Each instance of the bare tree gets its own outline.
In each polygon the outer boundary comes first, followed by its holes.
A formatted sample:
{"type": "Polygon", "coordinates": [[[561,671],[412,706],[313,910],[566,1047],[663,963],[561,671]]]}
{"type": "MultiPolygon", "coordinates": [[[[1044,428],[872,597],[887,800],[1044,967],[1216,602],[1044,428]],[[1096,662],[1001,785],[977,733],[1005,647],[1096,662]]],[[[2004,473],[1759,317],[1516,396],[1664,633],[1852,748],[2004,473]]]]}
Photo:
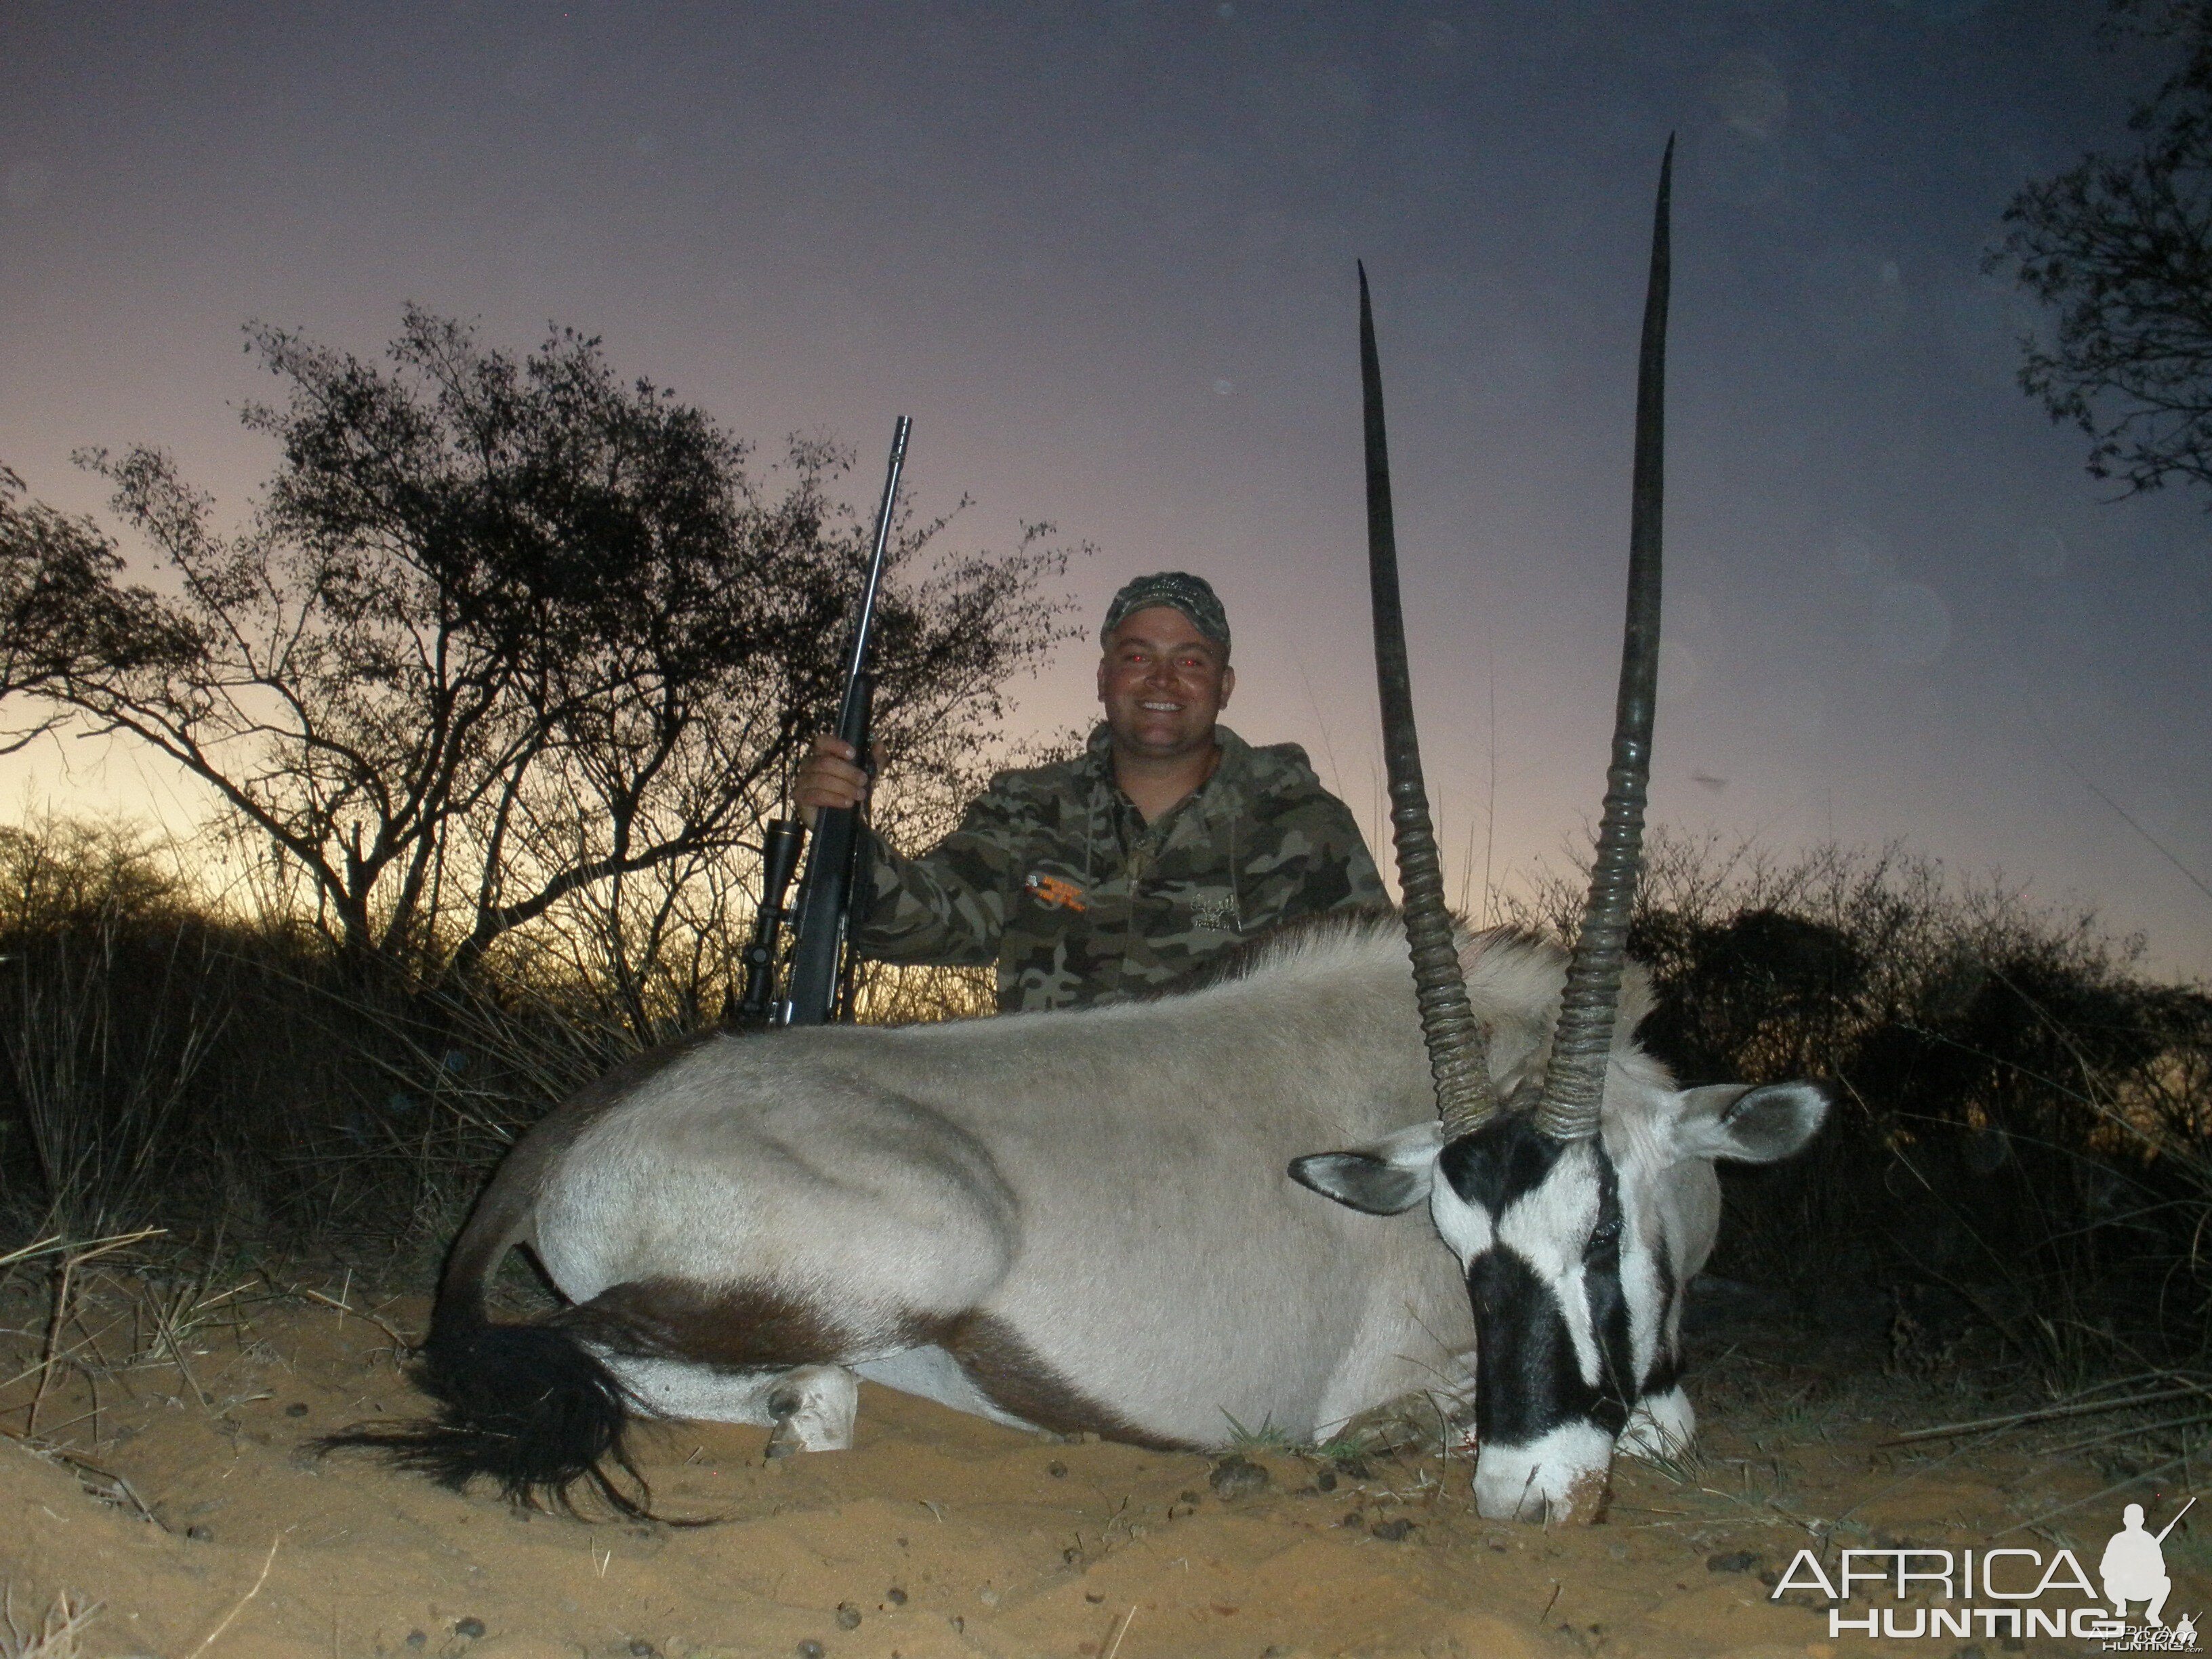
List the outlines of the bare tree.
{"type": "Polygon", "coordinates": [[[2153,8],[2135,0],[2118,0],[2116,14],[2148,15],[2147,32],[2180,42],[2185,61],[2130,118],[2136,145],[2124,154],[2092,153],[2070,171],[2023,188],[2004,213],[2011,232],[1985,258],[1985,269],[2008,274],[2057,313],[2050,343],[2027,339],[2019,381],[2057,422],[2075,424],[2093,439],[2087,471],[2131,494],[2157,489],[2172,479],[2212,487],[2212,4],[2193,0],[2153,8]]]}
{"type": "MultiPolygon", "coordinates": [[[[110,729],[136,735],[197,776],[313,886],[319,920],[351,956],[433,975],[473,967],[496,943],[560,910],[635,920],[625,883],[662,894],[657,940],[680,915],[670,879],[734,853],[751,836],[826,698],[863,556],[861,526],[830,491],[849,458],[831,443],[800,440],[765,483],[747,471],[748,447],[651,382],[617,380],[593,339],[559,329],[525,359],[484,347],[468,327],[410,308],[382,366],[257,325],[248,341],[289,389],[283,405],[248,405],[244,420],[282,445],[280,468],[246,527],[226,535],[166,455],[147,447],[80,456],[115,485],[115,505],[174,574],[176,598],[138,600],[187,651],[88,657],[34,690],[110,729]]],[[[893,752],[942,721],[985,723],[998,712],[1001,687],[1054,639],[1057,604],[1038,590],[1061,560],[1039,529],[1011,554],[975,556],[931,572],[926,550],[939,524],[904,525],[884,603],[883,731],[893,752]]],[[[647,974],[623,957],[637,935],[624,921],[601,942],[605,963],[636,995],[647,974]]],[[[108,566],[91,589],[110,608],[120,601],[108,566]]]]}
{"type": "MultiPolygon", "coordinates": [[[[0,700],[21,693],[52,693],[91,664],[112,664],[129,670],[186,654],[193,648],[189,634],[168,627],[157,600],[143,588],[116,586],[124,562],[112,544],[91,521],[66,516],[34,501],[23,501],[24,483],[12,470],[0,465],[0,700]]],[[[15,753],[64,718],[48,701],[44,714],[27,726],[0,726],[0,754],[15,753]]]]}

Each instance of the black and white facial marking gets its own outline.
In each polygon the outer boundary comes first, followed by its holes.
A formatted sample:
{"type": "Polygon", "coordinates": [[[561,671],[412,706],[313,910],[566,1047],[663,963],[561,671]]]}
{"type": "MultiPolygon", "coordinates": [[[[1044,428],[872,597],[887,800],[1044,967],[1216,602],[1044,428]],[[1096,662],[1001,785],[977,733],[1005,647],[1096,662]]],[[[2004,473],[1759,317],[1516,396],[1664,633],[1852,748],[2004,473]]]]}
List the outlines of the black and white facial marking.
{"type": "MultiPolygon", "coordinates": [[[[1476,1328],[1477,1499],[1486,1516],[1539,1520],[1571,1506],[1577,1486],[1608,1468],[1615,1445],[1647,1394],[1673,1395],[1679,1370],[1674,1340],[1676,1280],[1659,1227],[1631,1212],[1614,1162],[1597,1139],[1564,1143],[1545,1138],[1526,1115],[1510,1115],[1443,1146],[1436,1125],[1417,1126],[1370,1148],[1303,1158],[1291,1167],[1294,1179],[1341,1202],[1376,1214],[1401,1212],[1428,1196],[1434,1224],[1464,1268],[1476,1328]]],[[[1670,1400],[1661,1409],[1664,1432],[1686,1437],[1686,1428],[1670,1400]]]]}
{"type": "Polygon", "coordinates": [[[1621,1215],[1618,1176],[1611,1160],[1594,1140],[1564,1144],[1545,1139],[1522,1117],[1503,1119],[1443,1148],[1431,1203],[1441,1230],[1462,1257],[1483,1358],[1477,1393],[1478,1429],[1484,1441],[1529,1441],[1572,1419],[1587,1419],[1615,1437],[1625,1425],[1634,1392],[1627,1314],[1620,1279],[1621,1215]]]}
{"type": "Polygon", "coordinates": [[[1477,1334],[1477,1503],[1483,1513],[1537,1519],[1573,1505],[1577,1485],[1602,1476],[1636,1407],[1646,1395],[1673,1389],[1679,1370],[1673,1337],[1675,1279],[1657,1229],[1631,1224],[1619,1169],[1599,1139],[1560,1143],[1543,1136],[1527,1115],[1502,1116],[1441,1150],[1431,1194],[1431,1216],[1465,1269],[1477,1334]]]}
{"type": "Polygon", "coordinates": [[[1434,1123],[1408,1128],[1367,1147],[1302,1157],[1289,1167],[1294,1180],[1339,1202],[1370,1213],[1396,1213],[1428,1197],[1435,1226],[1465,1271],[1477,1333],[1477,1507],[1486,1517],[1540,1521],[1581,1512],[1617,1449],[1646,1455],[1687,1444],[1695,1418],[1680,1385],[1680,1294],[1711,1249],[1720,1206],[1714,1159],[1768,1163],[1798,1152],[1821,1126],[1828,1104],[1824,1089],[1808,1083],[1673,1089],[1639,1056],[1644,1079],[1628,1083],[1610,1106],[1607,1136],[1568,1143],[1546,1139],[1526,1115],[1504,1115],[1444,1146],[1434,1123]]]}

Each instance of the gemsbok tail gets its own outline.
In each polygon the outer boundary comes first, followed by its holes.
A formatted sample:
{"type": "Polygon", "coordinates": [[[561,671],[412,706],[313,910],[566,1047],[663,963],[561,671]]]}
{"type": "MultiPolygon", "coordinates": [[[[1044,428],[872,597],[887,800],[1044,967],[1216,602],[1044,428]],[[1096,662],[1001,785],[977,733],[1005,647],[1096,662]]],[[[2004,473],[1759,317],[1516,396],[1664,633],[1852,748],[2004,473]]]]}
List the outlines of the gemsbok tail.
{"type": "Polygon", "coordinates": [[[641,1410],[638,1401],[568,1323],[573,1309],[531,1323],[495,1323],[489,1316],[486,1291],[501,1261],[523,1232],[532,1196],[519,1157],[510,1157],[457,1240],[443,1273],[428,1335],[416,1354],[415,1380],[439,1405],[434,1418],[387,1425],[358,1425],[319,1441],[318,1449],[368,1449],[459,1492],[479,1476],[491,1479],[511,1504],[576,1513],[576,1492],[586,1488],[623,1516],[652,1520],[649,1489],[625,1448],[626,1428],[641,1410]]]}

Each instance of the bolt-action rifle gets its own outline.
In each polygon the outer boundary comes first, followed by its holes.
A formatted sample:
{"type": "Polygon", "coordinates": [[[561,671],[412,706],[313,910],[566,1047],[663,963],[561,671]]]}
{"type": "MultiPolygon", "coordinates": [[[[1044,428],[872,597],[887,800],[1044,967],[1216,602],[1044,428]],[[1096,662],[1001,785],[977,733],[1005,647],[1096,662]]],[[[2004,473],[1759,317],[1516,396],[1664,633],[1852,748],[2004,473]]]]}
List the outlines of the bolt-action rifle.
{"type": "MultiPolygon", "coordinates": [[[[752,939],[744,954],[746,973],[738,1018],[787,1025],[817,1025],[851,1013],[845,949],[860,845],[857,809],[819,808],[795,907],[795,935],[782,999],[772,998],[777,934],[793,913],[783,905],[801,839],[799,826],[785,819],[771,820],[765,848],[763,896],[752,939]]],[[[836,726],[837,736],[853,747],[858,765],[867,769],[873,682],[868,662],[872,623],[911,421],[902,416],[896,422],[868,569],[852,634],[836,726]]]]}

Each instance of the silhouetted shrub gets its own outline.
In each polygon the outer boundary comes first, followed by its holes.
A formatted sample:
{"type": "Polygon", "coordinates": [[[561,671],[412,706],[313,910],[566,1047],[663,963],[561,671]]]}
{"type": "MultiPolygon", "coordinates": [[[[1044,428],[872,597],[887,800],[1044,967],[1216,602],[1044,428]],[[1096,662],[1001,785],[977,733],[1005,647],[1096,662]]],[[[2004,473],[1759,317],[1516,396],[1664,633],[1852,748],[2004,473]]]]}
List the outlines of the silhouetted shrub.
{"type": "MultiPolygon", "coordinates": [[[[2201,1244],[2212,1230],[2212,998],[2142,977],[2137,947],[2080,916],[2031,909],[2002,890],[1957,885],[1928,860],[1826,848],[1787,863],[1660,837],[1632,939],[1662,992],[1644,1036],[1686,1082],[1825,1077],[1838,1100],[1830,1128],[1802,1158],[1724,1175],[1731,1193],[1715,1272],[1786,1289],[1808,1316],[1881,1321],[1895,1297],[1940,1286],[2046,1368],[2081,1370],[2118,1352],[2201,1351],[2212,1296],[2201,1244]]],[[[523,1126],[662,1028],[702,1017],[676,1006],[653,1019],[555,951],[510,958],[440,987],[365,981],[313,928],[217,915],[161,851],[121,831],[60,823],[0,833],[0,1211],[12,1231],[166,1225],[194,1239],[428,1264],[483,1176],[523,1126]]],[[[973,971],[915,970],[873,981],[862,1002],[878,1018],[945,1018],[988,1006],[988,988],[973,971]]],[[[1555,927],[1579,908],[1571,876],[1543,885],[1513,920],[1555,927]]],[[[702,937],[701,960],[729,959],[732,940],[702,937]]]]}
{"type": "MultiPolygon", "coordinates": [[[[2001,887],[1966,884],[1893,847],[1870,854],[1824,847],[1789,862],[1663,835],[1656,838],[1631,946],[1653,969],[1662,999],[1642,1036],[1688,1082],[1824,1077],[1838,1097],[1830,1128],[1802,1158],[1775,1167],[1724,1172],[1730,1205],[1714,1270],[1792,1287],[1807,1313],[1888,1305],[1875,1292],[1934,1283],[1962,1297],[2040,1363],[2077,1367],[2118,1342],[2197,1352],[2212,1339],[2212,1283],[2198,1249],[2212,1218],[2212,1001],[2200,989],[2154,984],[2140,974],[2141,941],[2112,937],[2092,915],[2033,908],[2001,887]]],[[[1580,906],[1579,877],[1548,878],[1513,918],[1564,934],[1580,906]]]]}

